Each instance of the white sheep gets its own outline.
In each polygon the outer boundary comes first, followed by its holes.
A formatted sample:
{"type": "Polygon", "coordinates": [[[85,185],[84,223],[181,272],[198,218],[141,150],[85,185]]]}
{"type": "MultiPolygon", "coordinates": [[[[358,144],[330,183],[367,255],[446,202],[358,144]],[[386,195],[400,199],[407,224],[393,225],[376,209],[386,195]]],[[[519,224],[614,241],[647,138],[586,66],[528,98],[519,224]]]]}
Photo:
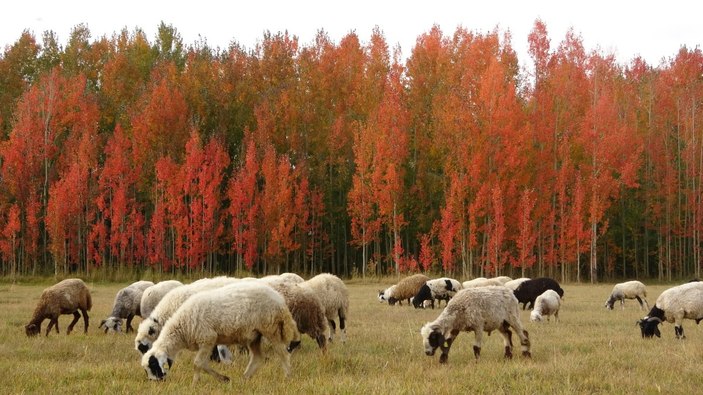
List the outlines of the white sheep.
{"type": "Polygon", "coordinates": [[[664,321],[674,323],[675,335],[677,339],[685,339],[684,332],[682,325],[683,319],[688,319],[695,320],[697,324],[703,319],[703,282],[690,282],[685,284],[670,288],[664,291],[657,299],[649,314],[637,322],[641,328],[642,336],[647,338],[655,336],[660,337],[662,336],[657,326],[664,321]]]}
{"type": "Polygon", "coordinates": [[[479,277],[474,279],[462,282],[462,288],[471,288],[491,286],[503,286],[503,282],[497,279],[493,278],[489,279],[483,277],[479,277]]]}
{"type": "Polygon", "coordinates": [[[302,283],[307,286],[315,292],[323,306],[325,311],[325,315],[328,321],[330,329],[330,335],[329,340],[332,341],[336,330],[335,319],[338,319],[342,342],[346,341],[346,321],[348,317],[349,305],[349,295],[348,290],[343,281],[336,276],[328,273],[322,273],[302,283]]]}
{"type": "Polygon", "coordinates": [[[467,288],[457,293],[434,322],[427,322],[420,330],[426,355],[433,356],[437,348],[441,348],[440,363],[446,363],[451,345],[461,331],[475,332],[475,340],[473,348],[475,358],[479,359],[481,350],[483,331],[490,333],[494,330],[498,330],[504,338],[505,358],[512,358],[512,336],[511,327],[516,331],[520,341],[523,356],[530,357],[530,343],[527,331],[523,329],[520,319],[520,314],[517,300],[511,290],[503,286],[489,286],[485,287],[467,288]]]}
{"type": "Polygon", "coordinates": [[[251,377],[265,360],[261,348],[262,338],[266,338],[281,360],[282,368],[287,377],[290,373],[290,352],[300,343],[300,335],[282,296],[267,285],[256,282],[242,282],[212,290],[198,293],[185,302],[164,326],[163,331],[150,350],[146,352],[142,358],[141,364],[150,379],[155,380],[163,379],[176,357],[181,350],[186,349],[197,352],[194,359],[195,371],[194,380],[198,378],[200,372],[204,371],[225,382],[229,381],[228,377],[217,372],[209,366],[210,353],[216,344],[235,344],[246,346],[249,351],[250,359],[244,375],[245,379],[251,377]]]}
{"type": "Polygon", "coordinates": [[[517,279],[511,280],[503,284],[506,287],[514,291],[515,290],[524,282],[530,280],[530,278],[519,278],[517,279]]]}
{"type": "Polygon", "coordinates": [[[87,312],[92,308],[92,298],[89,290],[84,282],[80,279],[66,279],[43,290],[32,317],[30,321],[25,327],[26,336],[35,336],[40,333],[42,323],[45,319],[49,319],[50,321],[46,329],[46,337],[50,332],[53,326],[59,334],[58,319],[59,315],[66,314],[72,314],[74,318],[67,328],[67,334],[70,334],[81,315],[78,311],[82,313],[84,324],[84,333],[87,333],[89,324],[89,317],[87,312]]]}
{"type": "Polygon", "coordinates": [[[650,309],[646,300],[646,287],[641,281],[628,281],[627,282],[619,283],[614,286],[610,296],[605,303],[605,308],[612,310],[614,307],[615,302],[619,300],[621,304],[621,307],[624,311],[624,303],[625,299],[635,299],[639,302],[641,311],[645,309],[645,308],[650,309]]]}
{"type": "Polygon", "coordinates": [[[500,276],[492,278],[500,282],[504,285],[508,282],[513,280],[511,279],[513,278],[506,276],[500,276]]]}
{"type": "Polygon", "coordinates": [[[559,312],[561,305],[561,299],[559,295],[556,291],[549,289],[544,292],[536,298],[534,307],[530,315],[530,320],[534,322],[541,322],[546,315],[547,321],[549,321],[549,316],[554,315],[555,321],[559,322],[559,312]]]}
{"type": "Polygon", "coordinates": [[[217,277],[213,278],[201,279],[192,283],[174,289],[165,295],[149,316],[142,321],[139,325],[135,339],[135,348],[143,354],[150,348],[154,341],[158,338],[162,328],[168,320],[187,299],[199,292],[205,291],[217,288],[237,282],[237,279],[228,277],[217,277]]]}
{"type": "Polygon", "coordinates": [[[162,281],[148,288],[143,292],[140,304],[140,315],[143,317],[148,317],[159,302],[168,292],[175,288],[183,285],[180,281],[174,280],[165,280],[167,281],[162,281]]]}
{"type": "Polygon", "coordinates": [[[415,308],[431,306],[434,309],[434,300],[445,300],[446,304],[459,290],[463,289],[462,284],[457,280],[451,278],[443,277],[436,279],[428,280],[411,300],[411,302],[415,308]]]}
{"type": "Polygon", "coordinates": [[[122,320],[126,318],[127,333],[134,331],[131,325],[134,316],[141,316],[140,305],[143,292],[148,288],[155,284],[150,281],[137,281],[118,291],[114,300],[112,311],[109,317],[101,321],[99,328],[104,328],[105,334],[109,331],[117,332],[121,332],[122,320]]]}

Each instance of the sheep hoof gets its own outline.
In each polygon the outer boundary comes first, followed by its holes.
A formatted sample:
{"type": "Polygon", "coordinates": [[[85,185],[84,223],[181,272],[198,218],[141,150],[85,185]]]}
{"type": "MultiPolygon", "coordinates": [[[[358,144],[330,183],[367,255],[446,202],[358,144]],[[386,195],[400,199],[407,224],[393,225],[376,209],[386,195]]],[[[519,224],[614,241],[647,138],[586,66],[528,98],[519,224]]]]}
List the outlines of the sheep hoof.
{"type": "Polygon", "coordinates": [[[224,376],[224,375],[220,377],[220,380],[225,383],[226,383],[230,382],[230,378],[226,376],[224,376]]]}
{"type": "Polygon", "coordinates": [[[512,359],[513,356],[511,348],[508,346],[506,346],[504,355],[505,359],[512,359]]]}
{"type": "Polygon", "coordinates": [[[448,357],[448,355],[446,354],[441,354],[439,360],[440,363],[442,364],[447,363],[448,357]]]}
{"type": "Polygon", "coordinates": [[[527,358],[531,358],[531,353],[528,351],[523,351],[522,354],[523,357],[527,358]]]}

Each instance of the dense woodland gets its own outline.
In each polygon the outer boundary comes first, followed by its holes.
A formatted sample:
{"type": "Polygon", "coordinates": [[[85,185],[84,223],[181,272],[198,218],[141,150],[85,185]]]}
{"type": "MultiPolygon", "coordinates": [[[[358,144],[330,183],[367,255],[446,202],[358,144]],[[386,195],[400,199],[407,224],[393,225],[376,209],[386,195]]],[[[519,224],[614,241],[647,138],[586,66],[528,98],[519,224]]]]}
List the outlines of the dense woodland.
{"type": "Polygon", "coordinates": [[[290,271],[306,274],[328,271],[344,276],[430,271],[463,278],[506,274],[514,277],[548,275],[564,281],[599,281],[628,277],[669,279],[699,276],[703,232],[703,55],[700,49],[682,48],[653,66],[638,58],[621,65],[612,54],[585,51],[581,36],[570,30],[559,44],[550,42],[546,25],[537,19],[528,38],[531,67],[521,68],[508,33],[471,31],[460,27],[450,35],[436,26],[419,36],[406,59],[387,43],[381,29],[373,30],[367,43],[352,31],[336,43],[322,30],[310,44],[286,33],[265,33],[253,49],[234,42],[226,49],[210,47],[205,40],[186,45],[175,27],[161,23],[153,42],[139,29],[94,39],[86,25],[75,26],[63,47],[53,31],[38,37],[26,31],[0,55],[0,258],[4,276],[103,272],[147,269],[169,272],[252,270],[256,274],[290,271]]]}

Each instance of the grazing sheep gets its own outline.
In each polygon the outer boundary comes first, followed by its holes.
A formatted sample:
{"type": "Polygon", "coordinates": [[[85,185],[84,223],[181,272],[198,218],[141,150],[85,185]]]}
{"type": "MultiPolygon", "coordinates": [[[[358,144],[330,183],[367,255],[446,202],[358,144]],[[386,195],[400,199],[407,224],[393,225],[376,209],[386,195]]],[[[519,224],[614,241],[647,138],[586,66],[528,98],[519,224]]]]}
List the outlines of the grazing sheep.
{"type": "Polygon", "coordinates": [[[140,315],[143,317],[148,317],[159,302],[168,292],[175,288],[183,285],[180,281],[174,280],[165,280],[167,281],[162,281],[144,290],[140,303],[140,315]]]}
{"type": "Polygon", "coordinates": [[[431,279],[423,274],[415,274],[402,279],[395,285],[390,287],[383,291],[379,291],[379,300],[386,301],[391,305],[395,305],[396,302],[402,305],[402,300],[407,300],[410,306],[410,299],[416,295],[424,284],[431,279]]]}
{"type": "Polygon", "coordinates": [[[605,307],[611,311],[614,307],[614,303],[619,300],[624,311],[624,303],[625,299],[635,299],[639,302],[641,311],[645,309],[645,304],[647,309],[649,308],[646,298],[646,287],[641,281],[628,281],[627,282],[619,283],[614,286],[610,296],[605,303],[605,307]]]}
{"type": "Polygon", "coordinates": [[[464,289],[457,293],[448,304],[441,314],[432,322],[427,323],[420,329],[426,355],[433,356],[437,348],[441,348],[440,363],[446,363],[451,346],[455,339],[461,331],[475,332],[475,340],[473,348],[475,359],[480,357],[483,332],[490,334],[493,330],[498,330],[504,338],[505,358],[512,358],[512,337],[511,326],[517,333],[521,344],[522,356],[530,357],[530,343],[527,331],[523,329],[520,319],[519,309],[517,300],[511,291],[503,286],[489,286],[464,289]]]}
{"type": "Polygon", "coordinates": [[[163,331],[150,350],[146,352],[142,358],[141,365],[146,370],[148,378],[154,380],[162,380],[167,372],[166,364],[170,367],[180,351],[186,349],[197,352],[194,359],[195,371],[194,381],[198,378],[201,371],[208,373],[221,381],[228,382],[230,378],[213,370],[209,365],[211,350],[218,344],[236,344],[246,346],[249,351],[250,359],[243,377],[249,378],[253,375],[265,359],[261,349],[262,338],[266,338],[280,359],[286,377],[290,372],[290,353],[300,342],[300,334],[281,294],[264,284],[256,282],[242,282],[212,290],[198,293],[185,302],[164,326],[163,331]]]}
{"type": "Polygon", "coordinates": [[[117,332],[121,332],[122,319],[126,319],[127,333],[134,331],[131,325],[132,319],[137,315],[141,316],[140,306],[141,300],[144,291],[155,284],[149,281],[137,281],[122,289],[118,292],[114,300],[112,312],[110,316],[106,319],[101,321],[99,328],[104,328],[105,334],[109,331],[117,332]]]}
{"type": "Polygon", "coordinates": [[[683,319],[688,319],[695,320],[698,325],[703,318],[703,283],[699,282],[690,282],[685,284],[673,287],[664,291],[657,299],[649,314],[636,322],[640,325],[641,333],[643,338],[649,338],[654,336],[661,337],[658,325],[664,321],[674,323],[675,335],[677,339],[685,339],[682,323],[683,319]]]}
{"type": "Polygon", "coordinates": [[[87,312],[92,309],[92,298],[89,290],[85,284],[81,279],[66,279],[48,288],[44,289],[30,321],[25,327],[26,336],[35,336],[41,332],[41,324],[45,319],[49,319],[50,321],[46,329],[46,337],[54,326],[57,334],[59,334],[58,319],[59,315],[64,314],[73,314],[74,318],[67,328],[67,335],[70,334],[82,314],[84,322],[84,333],[87,333],[89,325],[89,317],[87,312]]]}
{"type": "Polygon", "coordinates": [[[558,316],[561,305],[561,299],[556,291],[549,289],[537,297],[535,301],[535,305],[530,315],[530,320],[534,322],[541,322],[546,315],[548,322],[549,320],[549,316],[554,314],[555,321],[559,322],[559,316],[558,316]]]}
{"type": "Polygon", "coordinates": [[[462,283],[463,288],[470,288],[490,286],[503,286],[503,282],[497,279],[492,278],[488,279],[483,277],[479,277],[472,280],[469,280],[462,283]]]}
{"type": "Polygon", "coordinates": [[[229,277],[218,277],[214,278],[201,279],[189,284],[174,289],[165,295],[149,316],[142,321],[139,325],[135,339],[135,348],[143,354],[150,348],[154,341],[158,338],[162,328],[168,320],[187,299],[199,292],[210,290],[237,282],[239,280],[229,277]]]}
{"type": "Polygon", "coordinates": [[[519,287],[519,285],[528,280],[530,280],[530,278],[519,278],[507,282],[503,285],[505,286],[513,291],[519,287]]]}
{"type": "Polygon", "coordinates": [[[264,277],[262,281],[271,287],[282,295],[297,325],[298,331],[302,334],[306,334],[316,341],[323,353],[327,351],[327,340],[330,336],[329,328],[325,314],[324,308],[316,293],[308,286],[304,284],[296,284],[264,277]]]}
{"type": "Polygon", "coordinates": [[[330,335],[329,340],[332,341],[336,330],[335,319],[338,319],[342,342],[346,341],[346,326],[345,321],[348,317],[349,305],[349,293],[343,281],[334,275],[327,273],[322,273],[306,281],[302,284],[313,290],[318,297],[323,306],[330,329],[330,335]]]}
{"type": "Polygon", "coordinates": [[[418,292],[412,299],[412,303],[415,308],[424,307],[426,301],[434,310],[434,300],[445,300],[445,304],[460,290],[463,288],[461,283],[454,279],[444,277],[437,279],[429,280],[422,286],[418,292]]]}
{"type": "Polygon", "coordinates": [[[513,291],[519,302],[523,304],[523,310],[526,308],[533,309],[536,298],[547,290],[550,289],[556,291],[559,296],[563,298],[564,290],[559,286],[558,282],[550,278],[542,277],[544,278],[538,278],[525,281],[521,284],[513,291]]]}

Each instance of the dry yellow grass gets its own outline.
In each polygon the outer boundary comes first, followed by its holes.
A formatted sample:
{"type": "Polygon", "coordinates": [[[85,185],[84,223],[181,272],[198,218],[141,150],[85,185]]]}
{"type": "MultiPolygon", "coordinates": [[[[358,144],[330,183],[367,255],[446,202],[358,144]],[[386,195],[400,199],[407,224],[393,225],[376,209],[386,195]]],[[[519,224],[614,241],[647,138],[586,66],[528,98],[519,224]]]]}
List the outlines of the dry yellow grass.
{"type": "MultiPolygon", "coordinates": [[[[185,351],[180,354],[164,382],[149,382],[139,363],[139,353],[133,350],[133,335],[105,335],[96,326],[110,312],[114,294],[126,284],[88,283],[94,298],[89,334],[85,335],[80,330],[66,337],[65,330],[72,317],[63,315],[59,320],[61,334],[26,338],[23,327],[28,322],[41,290],[51,283],[24,285],[0,284],[0,393],[168,393],[353,394],[431,394],[498,393],[538,394],[557,393],[697,393],[703,354],[703,330],[692,321],[684,321],[686,340],[676,341],[671,323],[662,325],[662,339],[643,340],[634,322],[644,314],[635,301],[627,301],[625,310],[606,311],[603,305],[613,285],[565,285],[565,299],[560,316],[562,322],[538,324],[529,322],[529,311],[522,311],[522,322],[530,333],[533,359],[528,360],[517,356],[511,361],[503,360],[502,338],[496,334],[485,338],[481,360],[475,363],[472,351],[473,334],[462,333],[454,343],[447,365],[439,365],[437,356],[431,358],[424,355],[419,330],[424,323],[435,318],[441,310],[416,310],[407,306],[389,306],[376,301],[377,291],[393,282],[350,281],[348,285],[351,296],[351,311],[348,323],[348,340],[345,344],[333,343],[327,356],[322,356],[311,339],[305,337],[301,348],[292,355],[292,376],[284,379],[278,361],[270,359],[248,382],[241,377],[248,357],[236,354],[233,365],[215,365],[216,369],[233,379],[226,385],[205,374],[197,383],[193,382],[192,352],[185,351]]],[[[650,306],[668,285],[648,286],[650,306]]]]}

